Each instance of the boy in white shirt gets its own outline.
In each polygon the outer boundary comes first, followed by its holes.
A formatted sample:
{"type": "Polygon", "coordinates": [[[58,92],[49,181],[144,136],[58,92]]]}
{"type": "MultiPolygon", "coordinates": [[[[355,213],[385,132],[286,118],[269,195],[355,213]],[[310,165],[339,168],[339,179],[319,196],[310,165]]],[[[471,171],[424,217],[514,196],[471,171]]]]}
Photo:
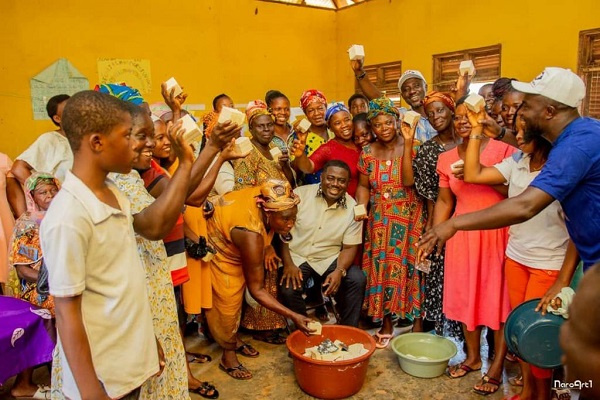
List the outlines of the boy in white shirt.
{"type": "Polygon", "coordinates": [[[58,128],[57,130],[44,133],[37,138],[23,153],[16,158],[11,171],[19,181],[23,185],[33,171],[48,172],[55,176],[62,183],[64,181],[66,172],[70,169],[73,163],[73,155],[61,124],[63,111],[67,101],[71,97],[65,94],[62,94],[51,97],[46,106],[47,113],[51,120],[58,128]]]}
{"type": "Polygon", "coordinates": [[[63,396],[73,399],[137,398],[139,388],[145,380],[161,371],[165,361],[159,359],[146,290],[145,273],[138,255],[134,231],[154,241],[165,236],[176,222],[188,190],[193,154],[192,149],[184,142],[180,125],[176,125],[177,135],[169,134],[180,161],[179,167],[162,196],[148,208],[132,217],[127,199],[107,177],[108,172],[128,173],[141,150],[132,147],[130,105],[109,95],[92,91],[83,91],[74,95],[66,105],[63,116],[63,126],[74,154],[73,170],[67,172],[64,184],[46,214],[41,226],[41,242],[48,270],[51,294],[55,296],[56,320],[59,340],[57,346],[63,396]]]}

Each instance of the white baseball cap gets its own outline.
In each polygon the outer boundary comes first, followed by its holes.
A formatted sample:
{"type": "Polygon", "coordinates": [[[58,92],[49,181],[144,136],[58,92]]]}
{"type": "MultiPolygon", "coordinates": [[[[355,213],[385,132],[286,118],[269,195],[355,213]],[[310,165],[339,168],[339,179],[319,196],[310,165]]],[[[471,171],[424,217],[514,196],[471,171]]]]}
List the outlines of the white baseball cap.
{"type": "Polygon", "coordinates": [[[571,107],[578,107],[581,103],[586,94],[585,84],[580,77],[569,69],[554,67],[548,67],[531,82],[527,83],[514,81],[510,84],[517,90],[524,93],[541,95],[548,98],[571,107]]]}
{"type": "Polygon", "coordinates": [[[426,85],[427,83],[424,77],[420,71],[416,70],[406,70],[401,76],[398,82],[398,87],[401,92],[401,88],[404,82],[409,79],[413,78],[417,78],[422,80],[426,85]]]}

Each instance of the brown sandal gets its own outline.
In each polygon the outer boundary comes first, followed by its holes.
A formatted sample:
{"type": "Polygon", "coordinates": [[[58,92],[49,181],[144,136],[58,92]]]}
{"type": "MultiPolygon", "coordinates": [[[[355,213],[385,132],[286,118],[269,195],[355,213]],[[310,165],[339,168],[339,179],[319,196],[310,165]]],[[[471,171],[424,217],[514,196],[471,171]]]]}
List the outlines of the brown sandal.
{"type": "Polygon", "coordinates": [[[233,378],[239,380],[248,380],[252,378],[253,377],[249,370],[246,368],[241,364],[235,367],[231,367],[229,368],[224,366],[223,364],[219,363],[219,368],[233,378]],[[238,377],[233,374],[237,371],[245,372],[249,374],[251,375],[248,377],[238,377]]]}
{"type": "Polygon", "coordinates": [[[236,353],[245,357],[251,358],[255,358],[259,356],[260,354],[256,349],[249,344],[245,343],[234,350],[236,353]]]}

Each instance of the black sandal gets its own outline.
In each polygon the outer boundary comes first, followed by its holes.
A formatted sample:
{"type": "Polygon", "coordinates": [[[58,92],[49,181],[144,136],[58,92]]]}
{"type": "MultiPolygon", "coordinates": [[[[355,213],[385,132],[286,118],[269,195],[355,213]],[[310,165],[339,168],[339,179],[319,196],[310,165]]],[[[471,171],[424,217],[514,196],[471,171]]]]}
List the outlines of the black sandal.
{"type": "Polygon", "coordinates": [[[220,363],[219,364],[219,368],[226,373],[231,377],[238,380],[248,380],[252,378],[253,377],[249,370],[241,364],[235,367],[229,367],[231,368],[226,367],[220,363]],[[250,373],[250,377],[238,377],[232,374],[236,372],[236,371],[240,371],[250,373]]]}
{"type": "Polygon", "coordinates": [[[219,397],[219,393],[214,386],[207,382],[201,382],[201,384],[198,388],[194,389],[188,389],[189,392],[197,394],[205,398],[212,399],[216,399],[219,397]],[[208,393],[212,392],[212,394],[208,393]]]}
{"type": "Polygon", "coordinates": [[[257,358],[260,354],[256,349],[249,344],[248,343],[244,343],[244,344],[238,347],[235,351],[236,353],[245,357],[252,358],[257,358]]]}
{"type": "Polygon", "coordinates": [[[286,342],[286,338],[278,333],[279,332],[271,332],[271,333],[264,335],[254,335],[252,336],[254,340],[262,341],[269,344],[279,345],[287,343],[286,342]]]}

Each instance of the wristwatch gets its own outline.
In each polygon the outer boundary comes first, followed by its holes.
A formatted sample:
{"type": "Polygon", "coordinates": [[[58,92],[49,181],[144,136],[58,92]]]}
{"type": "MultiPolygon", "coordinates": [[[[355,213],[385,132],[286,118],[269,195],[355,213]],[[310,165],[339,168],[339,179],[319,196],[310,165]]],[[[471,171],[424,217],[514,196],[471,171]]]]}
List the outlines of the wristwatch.
{"type": "Polygon", "coordinates": [[[346,277],[347,273],[348,272],[344,269],[340,267],[337,267],[339,268],[335,268],[340,271],[342,275],[342,277],[346,277]]]}
{"type": "Polygon", "coordinates": [[[502,127],[500,134],[496,137],[493,139],[499,141],[503,139],[507,131],[505,127],[502,127]]]}
{"type": "Polygon", "coordinates": [[[363,73],[357,76],[356,75],[356,79],[360,81],[361,80],[366,76],[366,72],[364,70],[363,73]]]}

